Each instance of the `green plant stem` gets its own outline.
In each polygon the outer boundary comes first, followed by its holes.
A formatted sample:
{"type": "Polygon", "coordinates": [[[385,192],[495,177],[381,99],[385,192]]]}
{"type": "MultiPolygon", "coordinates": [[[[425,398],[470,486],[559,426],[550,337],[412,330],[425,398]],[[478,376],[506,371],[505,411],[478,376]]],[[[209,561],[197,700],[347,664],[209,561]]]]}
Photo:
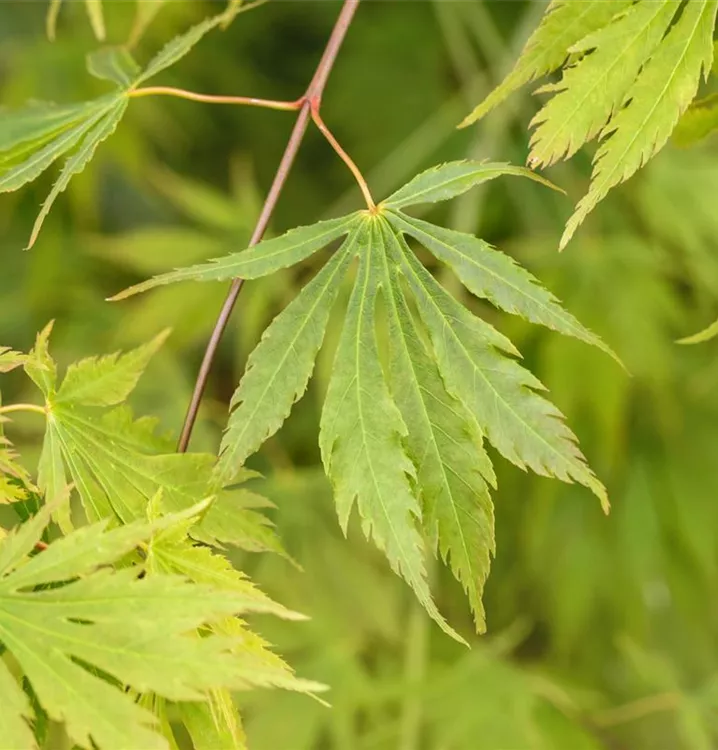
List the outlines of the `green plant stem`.
{"type": "Polygon", "coordinates": [[[296,111],[300,109],[303,103],[303,97],[295,101],[280,101],[249,97],[207,95],[171,87],[158,86],[135,89],[129,92],[128,96],[132,98],[161,95],[175,97],[205,103],[242,105],[259,107],[277,110],[290,111],[296,111]]]}
{"type": "MultiPolygon", "coordinates": [[[[319,109],[323,92],[339,50],[359,4],[359,0],[345,0],[319,63],[305,94],[302,98],[298,116],[254,230],[249,246],[256,245],[262,238],[272,215],[306,131],[312,108],[319,109]]],[[[243,285],[243,279],[234,279],[219,314],[205,351],[178,443],[178,452],[186,452],[211,368],[219,344],[243,285]]]]}
{"type": "Polygon", "coordinates": [[[0,407],[0,414],[25,411],[23,412],[34,412],[42,414],[43,416],[47,413],[45,408],[41,406],[31,404],[19,403],[0,407]]]}

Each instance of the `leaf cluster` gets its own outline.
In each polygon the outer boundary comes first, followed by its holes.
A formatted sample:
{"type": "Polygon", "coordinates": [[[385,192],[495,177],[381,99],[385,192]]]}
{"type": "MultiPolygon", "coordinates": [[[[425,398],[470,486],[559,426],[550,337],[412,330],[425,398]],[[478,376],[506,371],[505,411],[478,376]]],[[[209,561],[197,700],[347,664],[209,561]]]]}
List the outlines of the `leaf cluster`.
{"type": "MultiPolygon", "coordinates": [[[[567,223],[560,245],[564,248],[582,222],[612,188],[629,178],[663,147],[696,96],[701,77],[708,77],[714,58],[713,36],[718,6],[716,0],[637,0],[553,0],[510,74],[461,124],[467,125],[478,120],[521,86],[562,68],[561,80],[539,88],[537,92],[551,95],[530,123],[534,128],[528,160],[531,167],[544,167],[574,155],[584,145],[598,137],[590,188],[567,223]]],[[[696,108],[681,129],[708,133],[716,116],[711,106],[696,108]]]]}

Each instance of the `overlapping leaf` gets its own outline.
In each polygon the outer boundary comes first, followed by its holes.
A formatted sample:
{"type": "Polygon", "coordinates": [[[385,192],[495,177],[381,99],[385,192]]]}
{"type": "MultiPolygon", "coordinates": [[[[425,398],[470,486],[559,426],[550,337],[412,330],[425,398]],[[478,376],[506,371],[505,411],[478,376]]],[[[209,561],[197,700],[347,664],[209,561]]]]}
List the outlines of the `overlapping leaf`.
{"type": "MultiPolygon", "coordinates": [[[[287,612],[255,590],[196,584],[180,576],[158,573],[139,579],[135,568],[114,571],[106,567],[163,529],[182,524],[196,509],[177,517],[168,516],[150,523],[138,522],[108,531],[106,522],[87,527],[59,540],[34,557],[28,557],[50,516],[48,508],[0,542],[0,642],[13,655],[46,713],[55,720],[64,722],[69,736],[75,743],[88,747],[92,741],[105,750],[133,747],[168,749],[167,739],[157,732],[153,715],[133,701],[122,686],[180,701],[206,700],[211,690],[243,687],[247,682],[247,670],[237,655],[237,639],[208,634],[201,639],[191,632],[221,618],[252,611],[287,612]]],[[[0,678],[4,698],[0,714],[3,742],[20,749],[35,749],[35,743],[26,721],[32,716],[27,698],[0,660],[0,678]]]]}
{"type": "Polygon", "coordinates": [[[493,551],[493,510],[489,494],[495,476],[483,444],[484,437],[508,459],[520,467],[590,488],[608,509],[605,489],[590,470],[560,412],[542,394],[544,386],[515,360],[517,353],[511,342],[448,295],[410,252],[403,235],[411,236],[454,269],[469,289],[498,307],[611,352],[609,348],[561,307],[557,299],[510,259],[471,235],[452,232],[405,215],[399,208],[414,203],[447,199],[500,174],[534,176],[509,165],[454,161],[423,173],[380,204],[376,212],[365,211],[296,230],[225,258],[160,275],[117,295],[117,299],[175,281],[255,278],[300,261],[348,232],[346,241],[296,299],[272,323],[252,355],[235,396],[218,469],[222,478],[230,477],[266,437],[277,430],[305,388],[339,284],[351,257],[358,256],[358,267],[321,419],[320,444],[324,466],[333,484],[340,523],[345,532],[353,508],[357,506],[364,531],[384,551],[393,569],[411,585],[423,605],[444,630],[457,638],[436,608],[427,585],[425,548],[440,552],[468,593],[478,629],[484,629],[481,593],[493,551]],[[389,382],[384,374],[376,332],[377,302],[382,296],[388,316],[390,349],[389,382]],[[411,290],[420,319],[413,314],[404,289],[411,290]]]}
{"type": "MultiPolygon", "coordinates": [[[[696,95],[701,77],[709,75],[714,55],[713,35],[718,7],[716,0],[689,0],[682,5],[678,0],[640,0],[632,4],[619,0],[557,0],[551,4],[542,23],[529,42],[512,74],[463,123],[475,122],[516,88],[565,64],[561,81],[538,90],[553,95],[534,119],[529,162],[532,166],[545,166],[571,156],[587,142],[598,136],[601,142],[594,158],[594,169],[588,193],[579,202],[560,242],[563,248],[586,217],[612,188],[630,177],[663,147],[696,95]]],[[[706,109],[689,128],[710,131],[711,114],[706,109]]]]}

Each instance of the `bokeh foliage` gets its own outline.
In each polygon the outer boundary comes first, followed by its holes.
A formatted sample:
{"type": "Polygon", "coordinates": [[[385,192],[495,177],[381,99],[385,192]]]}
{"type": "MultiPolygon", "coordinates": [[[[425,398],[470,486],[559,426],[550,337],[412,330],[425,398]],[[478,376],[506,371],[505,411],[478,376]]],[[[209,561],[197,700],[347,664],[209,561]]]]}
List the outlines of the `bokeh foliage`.
{"type": "MultiPolygon", "coordinates": [[[[303,571],[277,556],[249,555],[240,564],[274,599],[312,616],[310,623],[258,623],[300,674],[332,685],[331,710],[302,696],[274,692],[241,695],[251,747],[257,750],[450,750],[710,749],[718,743],[718,576],[717,359],[713,344],[684,348],[674,342],[716,318],[718,290],[718,142],[714,139],[687,152],[670,146],[628,184],[613,192],[561,256],[555,250],[572,202],[519,180],[492,183],[426,215],[462,231],[475,232],[520,260],[623,358],[630,376],[597,351],[518,322],[469,297],[454,277],[435,266],[450,289],[515,341],[572,425],[611,496],[613,511],[606,519],[586,490],[519,474],[498,458],[497,553],[485,596],[489,636],[475,639],[462,591],[444,570],[433,571],[439,607],[474,645],[470,652],[443,637],[355,527],[343,541],[316,446],[319,408],[329,377],[341,320],[330,325],[311,388],[281,431],[249,463],[267,478],[256,483],[278,506],[273,516],[286,547],[303,571]]],[[[55,318],[54,351],[61,362],[142,343],[170,325],[174,332],[137,390],[135,408],[159,415],[166,430],[178,431],[206,335],[221,301],[222,289],[214,285],[173,286],[115,305],[103,299],[146,276],[244,247],[292,123],[288,114],[161,99],[136,101],[117,132],[58,202],[32,252],[21,251],[52,176],[0,200],[0,343],[25,351],[49,318],[55,318]]],[[[539,3],[438,1],[362,4],[327,87],[322,113],[380,196],[388,193],[426,166],[464,156],[522,163],[528,151],[527,124],[540,102],[522,93],[474,128],[456,132],[457,122],[505,73],[543,8],[539,3]]],[[[271,2],[208,37],[161,81],[196,91],[293,99],[305,88],[339,6],[332,3],[271,2]]],[[[85,74],[83,54],[97,47],[81,3],[65,3],[52,44],[44,37],[45,7],[39,3],[0,3],[0,101],[9,107],[31,98],[69,102],[98,96],[103,85],[85,74]]],[[[221,351],[192,446],[216,451],[230,395],[261,332],[324,260],[317,257],[299,268],[248,284],[221,351]]],[[[360,197],[344,167],[316,133],[303,146],[272,224],[273,233],[359,207],[360,197]]],[[[219,3],[190,0],[165,4],[137,46],[143,61],[172,36],[208,15],[219,3]]],[[[582,156],[548,174],[575,199],[586,190],[590,162],[582,156]]],[[[133,27],[134,3],[105,2],[107,41],[124,41],[133,27]]],[[[31,416],[17,420],[22,455],[37,455],[39,434],[31,416]]],[[[23,398],[21,381],[9,377],[4,399],[23,398]]]]}

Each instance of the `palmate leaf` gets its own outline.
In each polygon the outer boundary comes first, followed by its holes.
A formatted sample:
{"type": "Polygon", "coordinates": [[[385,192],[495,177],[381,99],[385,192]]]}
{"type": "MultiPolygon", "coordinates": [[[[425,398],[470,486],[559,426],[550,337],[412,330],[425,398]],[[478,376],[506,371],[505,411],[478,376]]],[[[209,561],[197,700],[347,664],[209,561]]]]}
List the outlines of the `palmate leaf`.
{"type": "MultiPolygon", "coordinates": [[[[594,158],[594,168],[588,193],[579,202],[566,227],[560,245],[563,249],[581,223],[612,188],[629,178],[663,147],[696,95],[701,76],[708,76],[714,57],[713,35],[718,7],[717,0],[639,0],[635,3],[622,0],[555,0],[548,9],[542,23],[526,47],[513,73],[462,124],[477,120],[518,87],[565,64],[561,81],[542,87],[539,92],[554,94],[530,123],[536,127],[531,138],[530,166],[546,166],[573,155],[597,135],[601,141],[594,158]],[[550,65],[538,64],[546,50],[555,52],[550,65]]],[[[710,132],[710,114],[708,109],[697,116],[691,127],[689,116],[686,129],[710,132]]]]}
{"type": "MultiPolygon", "coordinates": [[[[56,182],[44,203],[33,227],[28,247],[34,244],[44,221],[58,195],[65,190],[73,176],[83,171],[92,158],[98,145],[114,132],[125,112],[132,89],[182,59],[203,36],[217,26],[229,23],[242,8],[229,6],[223,13],[210,17],[168,43],[142,71],[125,47],[104,48],[88,56],[87,67],[91,75],[110,81],[117,87],[115,92],[91,101],[73,105],[36,104],[18,112],[2,113],[0,120],[0,192],[14,191],[37,178],[62,156],[67,157],[56,182]]],[[[86,8],[98,38],[105,37],[101,0],[86,0],[86,8]]],[[[48,34],[53,37],[60,0],[53,0],[48,13],[48,34]]]]}
{"type": "Polygon", "coordinates": [[[691,146],[718,132],[718,94],[713,94],[695,102],[684,114],[677,125],[672,137],[674,143],[681,147],[691,146]]]}
{"type": "Polygon", "coordinates": [[[277,430],[306,386],[348,257],[359,256],[358,269],[336,355],[334,368],[321,418],[320,445],[324,466],[333,484],[340,524],[345,531],[355,504],[365,532],[384,551],[393,569],[409,583],[431,616],[448,633],[458,638],[435,607],[426,581],[425,548],[439,552],[467,591],[479,631],[484,628],[481,594],[494,548],[492,506],[488,491],[496,479],[483,443],[484,437],[508,459],[520,467],[590,488],[608,509],[606,491],[589,468],[560,412],[540,394],[544,386],[515,360],[518,353],[511,342],[448,295],[408,249],[403,235],[411,236],[454,269],[472,292],[505,310],[612,352],[600,339],[581,325],[534,277],[487,244],[471,236],[447,230],[402,214],[399,206],[449,198],[502,173],[527,176],[527,171],[505,165],[453,162],[425,172],[378,206],[375,212],[366,211],[299,229],[222,259],[157,276],[118,295],[115,299],[176,281],[256,277],[301,260],[348,232],[345,243],[289,307],[273,321],[249,360],[246,372],[234,397],[229,427],[224,436],[221,477],[230,476],[266,436],[277,430]],[[388,381],[380,359],[376,329],[377,302],[382,296],[388,319],[390,351],[388,381]],[[404,289],[411,290],[418,316],[413,314],[404,289]]]}
{"type": "MultiPolygon", "coordinates": [[[[85,747],[93,741],[104,750],[123,750],[129,747],[167,749],[167,741],[154,730],[154,718],[122,689],[122,685],[181,701],[206,699],[210,690],[247,684],[230,639],[209,634],[200,639],[191,632],[220,618],[252,611],[267,611],[267,603],[249,593],[191,583],[178,576],[156,574],[139,579],[133,567],[115,571],[105,567],[147,540],[160,529],[184,520],[184,516],[166,517],[152,523],[136,523],[107,531],[106,522],[90,526],[52,543],[43,553],[28,557],[49,518],[48,508],[0,542],[0,641],[19,664],[44,710],[55,720],[64,722],[71,740],[85,747]],[[101,670],[111,681],[82,665],[101,670]]],[[[22,725],[30,712],[18,686],[14,686],[6,669],[0,669],[0,679],[5,686],[0,725],[5,725],[20,744],[13,747],[34,749],[22,725]]]]}
{"type": "MultiPolygon", "coordinates": [[[[210,496],[219,498],[197,522],[193,530],[197,538],[208,543],[230,543],[252,551],[270,550],[285,554],[271,526],[257,511],[268,504],[262,498],[241,488],[223,492],[212,476],[215,458],[208,454],[172,454],[165,442],[154,435],[155,421],[146,419],[134,420],[128,408],[122,403],[134,388],[149,359],[166,337],[166,333],[131,352],[84,360],[69,367],[64,379],[58,388],[56,368],[47,348],[49,327],[39,334],[35,349],[28,356],[24,367],[45,396],[47,422],[38,475],[39,486],[52,500],[66,496],[68,485],[73,482],[89,521],[111,518],[125,523],[144,518],[148,504],[160,492],[166,507],[173,511],[181,511],[210,496]]],[[[65,504],[56,519],[65,532],[71,530],[65,504]]],[[[245,474],[238,477],[242,481],[249,476],[245,474]]]]}

